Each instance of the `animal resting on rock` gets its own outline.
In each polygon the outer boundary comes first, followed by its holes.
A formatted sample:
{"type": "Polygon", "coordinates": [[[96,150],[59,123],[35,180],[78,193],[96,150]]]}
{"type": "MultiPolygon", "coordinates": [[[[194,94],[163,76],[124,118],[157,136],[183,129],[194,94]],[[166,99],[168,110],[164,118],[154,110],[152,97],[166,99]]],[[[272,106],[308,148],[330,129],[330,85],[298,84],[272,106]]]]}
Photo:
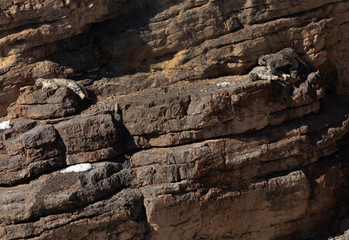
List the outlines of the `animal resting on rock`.
{"type": "Polygon", "coordinates": [[[65,87],[70,89],[82,99],[80,100],[84,100],[85,98],[90,99],[88,95],[88,93],[84,86],[80,84],[75,81],[66,79],[55,78],[49,79],[40,78],[35,81],[35,85],[38,86],[42,86],[42,90],[46,91],[52,89],[56,90],[60,87],[65,87]]]}
{"type": "Polygon", "coordinates": [[[259,66],[253,68],[249,74],[249,78],[251,81],[262,80],[276,80],[280,78],[286,79],[297,76],[299,63],[301,63],[307,70],[311,70],[308,66],[297,54],[292,48],[285,48],[274,54],[267,54],[260,57],[258,61],[259,66]]]}

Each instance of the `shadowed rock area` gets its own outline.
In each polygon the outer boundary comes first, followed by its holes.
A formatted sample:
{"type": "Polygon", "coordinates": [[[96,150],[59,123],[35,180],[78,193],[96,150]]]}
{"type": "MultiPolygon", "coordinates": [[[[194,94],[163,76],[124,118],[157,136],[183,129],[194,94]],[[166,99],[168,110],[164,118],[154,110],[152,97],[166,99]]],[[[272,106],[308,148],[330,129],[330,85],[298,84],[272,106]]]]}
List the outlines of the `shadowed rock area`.
{"type": "Polygon", "coordinates": [[[0,2],[0,238],[5,239],[261,239],[346,239],[349,231],[349,69],[349,2],[344,0],[291,1],[169,0],[122,1],[68,0],[20,0],[0,2]],[[61,170],[83,163],[89,163],[93,167],[85,171],[66,172],[61,170]],[[35,84],[38,78],[51,79],[42,84],[35,84]],[[83,95],[76,92],[75,85],[83,95]]]}

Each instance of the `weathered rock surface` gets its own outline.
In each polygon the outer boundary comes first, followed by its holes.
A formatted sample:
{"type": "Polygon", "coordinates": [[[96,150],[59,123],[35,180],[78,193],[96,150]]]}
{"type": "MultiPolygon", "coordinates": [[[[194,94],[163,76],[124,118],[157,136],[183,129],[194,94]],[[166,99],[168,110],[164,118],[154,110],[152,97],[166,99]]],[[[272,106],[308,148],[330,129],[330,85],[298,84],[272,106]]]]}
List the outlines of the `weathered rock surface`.
{"type": "MultiPolygon", "coordinates": [[[[311,84],[307,79],[304,83],[276,82],[260,82],[241,85],[241,80],[237,82],[236,77],[226,77],[207,81],[202,81],[194,83],[186,83],[173,85],[169,88],[152,90],[112,99],[118,103],[122,113],[122,120],[129,132],[133,137],[136,145],[142,147],[176,145],[198,140],[217,137],[232,134],[241,134],[253,130],[258,130],[270,125],[275,125],[291,119],[298,118],[310,113],[316,113],[320,107],[319,99],[323,97],[324,91],[321,81],[315,81],[311,84]],[[223,87],[219,86],[222,82],[228,84],[223,87]]],[[[239,77],[245,80],[246,77],[239,77]]]]}
{"type": "Polygon", "coordinates": [[[69,165],[86,162],[95,162],[97,161],[111,159],[120,153],[120,148],[119,144],[120,137],[118,132],[120,132],[115,123],[111,115],[103,114],[93,116],[82,116],[58,123],[55,127],[59,133],[66,147],[66,161],[69,165]]]}
{"type": "Polygon", "coordinates": [[[17,118],[24,117],[34,119],[38,119],[57,118],[66,116],[71,115],[77,112],[80,105],[82,101],[68,88],[60,88],[55,91],[35,91],[33,87],[30,87],[25,89],[23,93],[17,100],[16,105],[10,106],[8,109],[8,113],[9,117],[13,118],[17,118]]]}
{"type": "Polygon", "coordinates": [[[320,158],[334,152],[343,147],[336,139],[341,139],[343,134],[347,134],[349,130],[348,108],[345,108],[345,118],[335,120],[338,108],[329,115],[323,113],[293,122],[282,127],[267,129],[241,137],[233,137],[207,141],[168,149],[153,149],[136,153],[130,158],[131,166],[136,169],[137,180],[143,187],[149,223],[155,230],[155,238],[181,239],[182,235],[177,237],[173,237],[179,228],[185,234],[187,239],[211,237],[217,239],[225,238],[270,239],[289,234],[303,224],[316,229],[321,222],[313,223],[313,215],[322,214],[330,219],[337,206],[335,193],[343,182],[340,161],[334,158],[320,158]],[[320,119],[328,125],[327,127],[315,124],[314,118],[320,119]],[[227,232],[234,233],[226,236],[227,232]],[[153,187],[162,185],[166,187],[153,187]],[[223,228],[221,221],[225,223],[223,228]],[[301,170],[291,172],[295,169],[301,170]]]}
{"type": "Polygon", "coordinates": [[[65,213],[53,214],[43,217],[36,221],[32,221],[28,223],[13,224],[0,229],[0,233],[10,239],[28,238],[41,239],[58,239],[56,238],[73,239],[144,239],[147,231],[147,224],[144,211],[142,194],[138,191],[134,190],[123,190],[112,197],[108,199],[98,201],[80,209],[71,211],[65,213]]]}
{"type": "Polygon", "coordinates": [[[125,3],[121,1],[59,1],[55,0],[32,2],[24,0],[13,4],[7,3],[1,6],[2,14],[0,42],[2,63],[0,79],[1,85],[0,93],[1,105],[7,105],[15,100],[18,94],[18,87],[32,82],[39,77],[74,76],[100,69],[96,76],[120,74],[132,71],[153,72],[142,76],[140,81],[138,74],[114,79],[118,82],[126,81],[118,91],[134,91],[152,86],[165,85],[185,79],[190,80],[232,74],[246,73],[248,69],[254,65],[259,56],[276,51],[284,47],[293,46],[298,53],[305,56],[315,68],[320,68],[326,76],[327,86],[336,91],[345,92],[348,88],[348,68],[347,55],[348,25],[347,12],[349,4],[344,0],[292,1],[292,9],[289,1],[272,1],[267,4],[263,4],[253,1],[167,1],[149,0],[138,3],[125,3]],[[90,23],[105,21],[91,26],[90,23]]]}
{"type": "Polygon", "coordinates": [[[4,223],[15,223],[26,222],[32,219],[36,219],[44,215],[66,211],[88,204],[109,195],[113,191],[115,192],[121,188],[123,184],[118,172],[118,168],[117,164],[102,163],[95,166],[88,174],[82,173],[65,173],[55,172],[51,174],[43,176],[26,184],[19,185],[14,187],[3,196],[2,203],[2,212],[1,221],[4,223]],[[21,202],[17,201],[22,198],[21,202]]]}
{"type": "Polygon", "coordinates": [[[289,239],[345,239],[348,234],[349,198],[349,69],[349,1],[340,0],[300,1],[256,1],[190,0],[100,1],[17,0],[0,3],[0,116],[10,121],[10,129],[0,129],[0,237],[4,239],[289,239]],[[291,47],[310,68],[296,76],[251,82],[247,75],[261,55],[274,53],[286,47],[291,47]],[[60,86],[56,89],[39,89],[32,84],[38,78],[67,78],[79,81],[97,100],[81,99],[68,88],[60,86]],[[61,173],[65,167],[90,162],[93,168],[85,172],[61,173]],[[321,78],[314,74],[319,68],[321,78]]]}
{"type": "Polygon", "coordinates": [[[60,140],[56,131],[52,126],[47,125],[43,126],[38,126],[26,132],[15,137],[1,142],[1,152],[0,159],[1,165],[0,185],[11,185],[30,179],[28,178],[37,177],[44,173],[56,168],[59,168],[65,165],[64,152],[64,145],[60,140]]]}

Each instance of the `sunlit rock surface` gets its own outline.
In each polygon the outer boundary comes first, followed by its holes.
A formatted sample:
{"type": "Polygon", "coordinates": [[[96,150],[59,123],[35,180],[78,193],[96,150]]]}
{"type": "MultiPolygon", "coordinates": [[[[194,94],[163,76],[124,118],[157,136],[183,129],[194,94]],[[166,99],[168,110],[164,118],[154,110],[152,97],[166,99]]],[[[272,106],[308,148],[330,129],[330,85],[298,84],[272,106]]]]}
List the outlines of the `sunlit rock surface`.
{"type": "Polygon", "coordinates": [[[118,1],[70,0],[21,0],[0,2],[0,123],[7,123],[0,131],[0,237],[4,239],[257,239],[345,239],[348,234],[349,134],[349,2],[342,0],[292,1],[172,0],[118,1]],[[247,76],[262,55],[273,53],[291,46],[310,69],[288,79],[250,81],[247,76]],[[33,84],[39,77],[73,79],[83,85],[89,93],[90,99],[82,99],[67,87],[45,90],[33,84]],[[91,164],[86,171],[62,173],[67,167],[83,163],[91,164]],[[310,73],[320,70],[321,79],[308,77],[310,73]]]}

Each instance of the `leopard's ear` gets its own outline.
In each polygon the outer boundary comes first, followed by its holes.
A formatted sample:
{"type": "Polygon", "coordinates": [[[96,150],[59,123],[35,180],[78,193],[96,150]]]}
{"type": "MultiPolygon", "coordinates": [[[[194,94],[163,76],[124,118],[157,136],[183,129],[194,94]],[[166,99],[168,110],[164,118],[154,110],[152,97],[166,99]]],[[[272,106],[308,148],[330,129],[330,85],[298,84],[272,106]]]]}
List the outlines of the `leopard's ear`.
{"type": "Polygon", "coordinates": [[[265,56],[261,56],[258,60],[258,64],[261,66],[265,66],[266,65],[266,61],[265,56]]]}
{"type": "Polygon", "coordinates": [[[41,78],[39,78],[35,80],[35,85],[40,86],[38,85],[42,85],[43,81],[43,79],[41,78]]]}

